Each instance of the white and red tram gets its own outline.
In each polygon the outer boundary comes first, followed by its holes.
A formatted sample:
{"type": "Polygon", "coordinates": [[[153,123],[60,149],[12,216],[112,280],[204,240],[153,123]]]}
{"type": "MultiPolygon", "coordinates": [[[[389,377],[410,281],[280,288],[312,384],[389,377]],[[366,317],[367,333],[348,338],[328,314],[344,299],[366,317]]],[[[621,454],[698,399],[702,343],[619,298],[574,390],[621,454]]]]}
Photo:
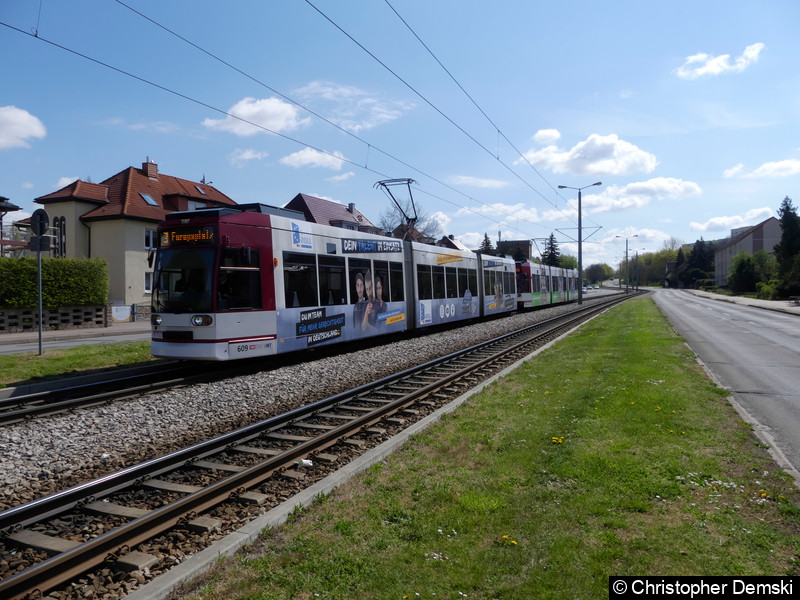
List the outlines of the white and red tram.
{"type": "Polygon", "coordinates": [[[491,315],[516,310],[517,297],[514,262],[510,258],[487,256],[306,222],[301,213],[259,204],[172,213],[159,225],[159,246],[156,256],[152,311],[152,355],[188,359],[224,360],[289,352],[326,344],[491,315]]]}

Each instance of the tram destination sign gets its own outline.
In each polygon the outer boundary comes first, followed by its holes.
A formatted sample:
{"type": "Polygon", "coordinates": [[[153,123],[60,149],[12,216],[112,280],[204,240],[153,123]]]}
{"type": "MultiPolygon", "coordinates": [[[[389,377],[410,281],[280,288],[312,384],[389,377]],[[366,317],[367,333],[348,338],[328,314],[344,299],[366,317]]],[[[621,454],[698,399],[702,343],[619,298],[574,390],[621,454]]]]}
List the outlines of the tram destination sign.
{"type": "Polygon", "coordinates": [[[216,226],[197,226],[193,227],[184,227],[162,230],[160,237],[160,248],[166,248],[180,246],[206,245],[216,243],[217,237],[217,230],[216,226]]]}

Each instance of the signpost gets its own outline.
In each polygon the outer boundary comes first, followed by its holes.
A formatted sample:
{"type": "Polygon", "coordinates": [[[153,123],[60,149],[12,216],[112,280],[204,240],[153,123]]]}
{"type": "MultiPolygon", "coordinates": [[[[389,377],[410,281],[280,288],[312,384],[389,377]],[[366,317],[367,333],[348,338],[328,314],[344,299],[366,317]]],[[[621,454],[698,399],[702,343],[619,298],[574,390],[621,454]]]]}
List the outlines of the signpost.
{"type": "Polygon", "coordinates": [[[42,315],[43,309],[42,294],[41,253],[42,249],[49,250],[49,243],[43,249],[43,240],[49,241],[49,237],[45,236],[49,226],[49,217],[47,213],[44,209],[37,209],[33,214],[31,218],[31,227],[33,232],[36,237],[32,240],[32,244],[37,253],[37,277],[38,299],[38,339],[39,355],[43,355],[42,346],[42,334],[43,324],[42,315]]]}

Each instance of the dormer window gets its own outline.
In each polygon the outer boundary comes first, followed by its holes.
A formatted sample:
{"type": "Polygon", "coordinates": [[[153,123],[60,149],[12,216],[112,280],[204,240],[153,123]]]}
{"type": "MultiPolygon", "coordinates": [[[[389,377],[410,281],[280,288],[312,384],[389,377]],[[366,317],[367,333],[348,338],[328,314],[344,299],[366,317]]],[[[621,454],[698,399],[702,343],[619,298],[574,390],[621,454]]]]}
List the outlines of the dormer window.
{"type": "Polygon", "coordinates": [[[150,194],[142,193],[140,193],[140,195],[148,205],[158,207],[156,206],[160,206],[158,204],[153,198],[150,194]]]}

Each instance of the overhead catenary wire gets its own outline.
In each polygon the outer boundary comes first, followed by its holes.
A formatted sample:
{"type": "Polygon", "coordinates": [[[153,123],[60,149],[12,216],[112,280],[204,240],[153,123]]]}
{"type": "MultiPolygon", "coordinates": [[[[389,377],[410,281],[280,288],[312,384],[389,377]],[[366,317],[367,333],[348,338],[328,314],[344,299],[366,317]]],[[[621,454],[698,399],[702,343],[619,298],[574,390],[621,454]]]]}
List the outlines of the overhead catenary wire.
{"type": "MultiPolygon", "coordinates": [[[[36,28],[30,33],[8,23],[0,21],[0,25],[98,65],[175,96],[272,134],[286,140],[312,149],[318,152],[384,178],[388,175],[370,167],[366,164],[362,165],[339,154],[332,153],[296,138],[274,130],[198,99],[78,51],[39,35],[39,17],[36,28]]],[[[117,0],[119,4],[129,9],[204,53],[227,66],[327,123],[346,133],[367,146],[368,150],[372,148],[389,158],[450,190],[468,200],[470,205],[474,202],[507,217],[513,216],[472,196],[444,182],[384,150],[373,145],[305,106],[295,101],[199,46],[117,0]]],[[[522,232],[520,228],[501,221],[479,211],[423,189],[419,189],[421,193],[468,212],[486,220],[494,222],[522,232]]],[[[526,220],[525,223],[542,227],[544,226],[526,220]]]]}
{"type": "MultiPolygon", "coordinates": [[[[382,149],[368,142],[352,132],[306,106],[302,103],[286,95],[220,57],[197,44],[120,0],[116,0],[117,3],[170,34],[174,36],[215,60],[239,73],[252,81],[284,99],[363,144],[367,147],[367,160],[370,149],[374,149],[389,158],[469,200],[473,201],[508,217],[514,217],[513,214],[506,213],[495,206],[491,206],[473,197],[382,149]]],[[[420,192],[429,196],[465,210],[482,218],[501,224],[502,222],[451,201],[420,188],[420,192]]],[[[442,112],[436,109],[443,116],[457,127],[461,128],[442,112]]],[[[514,227],[507,224],[510,228],[521,231],[518,227],[514,227]]],[[[546,200],[544,196],[535,189],[531,188],[546,200]]],[[[468,133],[462,129],[467,136],[472,137],[468,133]]],[[[535,223],[530,223],[540,227],[544,227],[535,223]]],[[[350,35],[342,30],[345,35],[350,35]]],[[[481,147],[488,151],[482,144],[481,147]]],[[[476,143],[481,144],[472,138],[476,143]]],[[[365,162],[365,166],[369,163],[365,162]]]]}
{"type": "MultiPolygon", "coordinates": [[[[497,161],[527,187],[568,217],[563,210],[533,186],[507,164],[499,158],[499,153],[495,154],[429,100],[418,90],[386,64],[319,8],[310,0],[304,1],[316,11],[333,26],[354,43],[434,110],[454,126],[478,146],[497,161]]],[[[522,158],[547,184],[556,195],[563,199],[557,191],[502,132],[479,106],[419,37],[387,0],[387,4],[412,33],[461,89],[496,130],[522,158]]]]}

